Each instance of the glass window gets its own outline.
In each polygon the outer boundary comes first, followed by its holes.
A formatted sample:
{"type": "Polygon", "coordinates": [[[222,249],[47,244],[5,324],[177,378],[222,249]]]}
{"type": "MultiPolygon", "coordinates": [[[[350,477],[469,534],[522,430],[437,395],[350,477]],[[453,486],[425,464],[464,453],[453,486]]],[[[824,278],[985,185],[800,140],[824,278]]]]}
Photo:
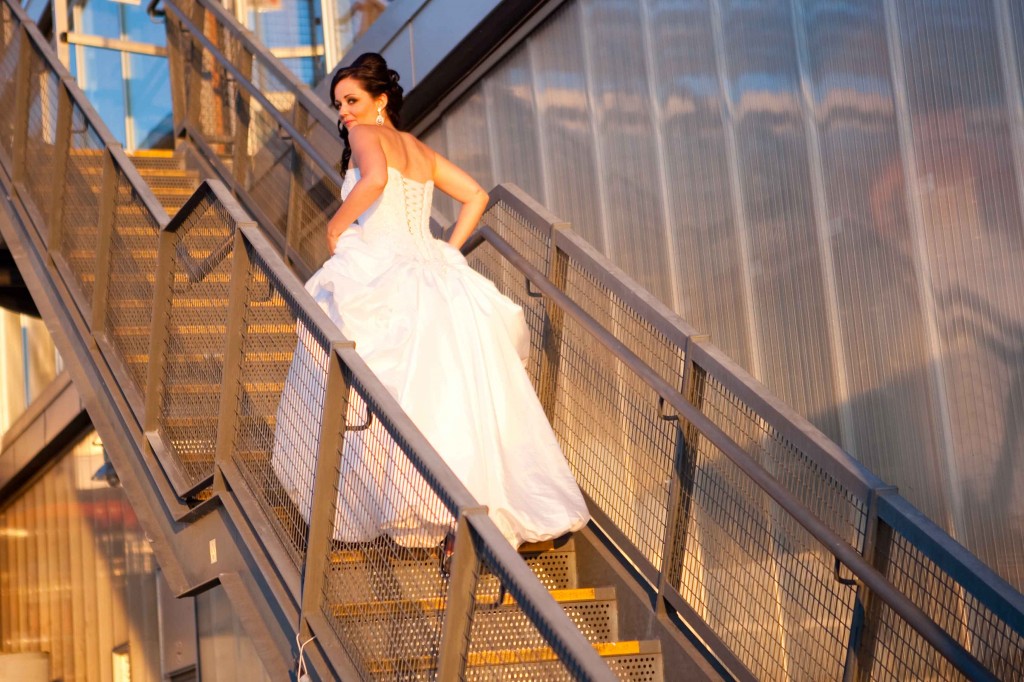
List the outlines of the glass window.
{"type": "MultiPolygon", "coordinates": [[[[72,45],[70,70],[75,76],[81,88],[118,141],[129,151],[137,149],[171,148],[173,144],[169,74],[166,58],[129,51],[78,45],[72,45]]],[[[146,3],[130,5],[107,1],[95,1],[73,6],[71,12],[70,31],[83,36],[124,40],[147,46],[166,47],[166,29],[163,22],[154,22],[146,13],[146,3]]]]}
{"type": "Polygon", "coordinates": [[[130,72],[127,91],[131,123],[134,133],[134,147],[138,149],[173,149],[174,145],[171,111],[171,93],[168,68],[166,58],[146,55],[134,54],[128,56],[130,72]]]}

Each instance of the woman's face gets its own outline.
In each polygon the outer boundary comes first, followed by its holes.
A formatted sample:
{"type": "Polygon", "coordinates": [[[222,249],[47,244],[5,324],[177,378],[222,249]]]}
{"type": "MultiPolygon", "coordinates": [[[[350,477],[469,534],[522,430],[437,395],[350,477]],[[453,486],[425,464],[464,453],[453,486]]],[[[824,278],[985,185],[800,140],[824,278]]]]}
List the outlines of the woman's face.
{"type": "Polygon", "coordinates": [[[347,128],[360,124],[373,124],[378,114],[378,104],[383,111],[387,100],[385,95],[375,98],[365,90],[360,82],[353,78],[344,78],[336,84],[333,95],[333,103],[338,112],[339,120],[347,128]]]}

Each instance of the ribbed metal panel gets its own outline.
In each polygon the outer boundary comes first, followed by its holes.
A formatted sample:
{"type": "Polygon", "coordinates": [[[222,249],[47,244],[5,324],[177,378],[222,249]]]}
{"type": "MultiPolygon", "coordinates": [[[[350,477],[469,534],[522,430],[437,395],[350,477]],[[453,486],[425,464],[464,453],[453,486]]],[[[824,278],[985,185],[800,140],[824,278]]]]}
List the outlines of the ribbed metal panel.
{"type": "Polygon", "coordinates": [[[1019,588],[1024,585],[1024,473],[1024,442],[1017,424],[1024,413],[1024,280],[1018,274],[1024,250],[1021,210],[1024,185],[1024,5],[1012,0],[645,0],[578,0],[567,2],[447,113],[427,137],[486,185],[509,180],[526,188],[611,259],[697,327],[778,395],[904,493],[911,501],[1019,588]]]}
{"type": "Polygon", "coordinates": [[[0,648],[5,653],[48,652],[52,679],[77,680],[108,680],[113,679],[111,650],[127,643],[138,680],[156,679],[149,671],[160,671],[156,613],[147,601],[155,592],[155,560],[124,492],[90,477],[103,462],[103,449],[94,431],[80,440],[17,499],[7,500],[0,514],[0,648]]]}

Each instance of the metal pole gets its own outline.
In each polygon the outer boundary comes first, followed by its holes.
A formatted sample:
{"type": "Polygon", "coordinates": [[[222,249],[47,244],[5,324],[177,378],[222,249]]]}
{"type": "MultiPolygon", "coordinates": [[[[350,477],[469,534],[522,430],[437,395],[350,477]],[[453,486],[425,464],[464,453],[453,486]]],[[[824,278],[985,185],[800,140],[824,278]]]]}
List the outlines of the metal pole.
{"type": "MultiPolygon", "coordinates": [[[[232,174],[241,186],[246,187],[250,159],[249,152],[249,138],[252,121],[251,100],[248,90],[243,87],[236,87],[235,101],[233,107],[226,103],[229,109],[228,113],[234,120],[235,135],[233,145],[233,159],[232,174]]],[[[243,47],[238,69],[246,81],[251,81],[253,55],[243,47]]]]}
{"type": "Polygon", "coordinates": [[[54,181],[53,185],[47,248],[50,256],[49,263],[53,263],[53,253],[60,253],[63,241],[62,233],[65,204],[65,189],[67,184],[69,159],[71,143],[71,134],[73,103],[64,82],[59,82],[57,90],[58,104],[55,149],[54,181]]]}
{"type": "Polygon", "coordinates": [[[91,327],[93,344],[100,336],[105,335],[108,289],[110,274],[110,260],[115,218],[118,180],[118,170],[109,146],[102,151],[102,180],[98,219],[99,224],[94,286],[93,290],[91,327]]]}
{"type": "MultiPolygon", "coordinates": [[[[288,181],[289,190],[288,197],[288,211],[283,228],[285,240],[284,258],[290,265],[294,260],[294,254],[300,253],[300,241],[299,236],[300,228],[305,221],[305,213],[303,209],[303,200],[306,196],[306,191],[302,184],[303,161],[301,151],[292,135],[289,142],[291,162],[288,166],[289,170],[288,181]]],[[[304,130],[307,123],[305,109],[296,106],[294,124],[300,130],[304,130]]]]}
{"type": "MultiPolygon", "coordinates": [[[[857,581],[857,588],[849,633],[846,658],[843,678],[844,682],[867,682],[871,677],[871,665],[878,636],[877,627],[870,627],[877,624],[878,602],[869,587],[861,581],[857,581]],[[868,620],[870,612],[872,620],[868,620]]],[[[887,575],[887,567],[893,531],[879,518],[878,505],[880,496],[898,493],[894,486],[869,490],[867,501],[863,557],[883,575],[887,575]]]]}
{"type": "MultiPolygon", "coordinates": [[[[561,307],[546,298],[541,345],[542,350],[540,371],[538,381],[538,395],[548,420],[554,425],[558,379],[564,323],[564,312],[561,307]]],[[[564,291],[567,283],[568,257],[558,246],[558,238],[560,231],[566,228],[566,224],[552,225],[550,240],[551,253],[548,277],[559,290],[564,291]]]]}
{"type": "MultiPolygon", "coordinates": [[[[670,590],[678,591],[681,578],[690,523],[700,431],[691,423],[680,424],[676,414],[676,438],[675,459],[670,485],[666,526],[656,608],[659,613],[664,613],[666,606],[665,594],[670,590]]],[[[698,411],[703,412],[706,371],[694,362],[690,351],[693,346],[707,339],[706,336],[691,336],[687,340],[682,381],[682,394],[698,411]]]]}
{"type": "Polygon", "coordinates": [[[189,71],[186,66],[190,54],[191,44],[184,32],[179,20],[170,12],[165,17],[167,40],[169,77],[172,96],[172,124],[176,139],[181,137],[181,131],[187,120],[187,113],[186,78],[189,71]]]}
{"type": "Polygon", "coordinates": [[[249,289],[253,267],[250,249],[241,230],[235,226],[233,258],[229,295],[228,314],[226,323],[227,343],[225,350],[222,379],[222,389],[218,421],[218,434],[215,453],[216,470],[221,463],[230,460],[233,455],[241,397],[242,361],[246,340],[249,289]]]}
{"type": "Polygon", "coordinates": [[[28,135],[32,55],[33,50],[27,29],[23,24],[19,27],[20,37],[20,45],[18,62],[15,75],[15,110],[13,131],[12,168],[12,180],[15,185],[23,184],[26,174],[25,159],[28,135]]]}
{"type": "Polygon", "coordinates": [[[318,452],[315,467],[305,562],[302,571],[299,631],[303,641],[312,634],[308,616],[320,612],[324,578],[330,562],[330,548],[334,527],[335,509],[338,492],[337,486],[342,458],[342,446],[345,436],[348,407],[352,393],[346,370],[337,347],[355,348],[355,343],[334,341],[328,350],[327,378],[318,452]]]}
{"type": "Polygon", "coordinates": [[[469,648],[473,613],[475,608],[475,596],[479,575],[481,559],[476,544],[479,540],[472,531],[467,516],[475,514],[487,516],[486,508],[463,510],[456,527],[455,550],[453,555],[438,656],[438,680],[456,680],[464,678],[466,660],[469,648]]]}

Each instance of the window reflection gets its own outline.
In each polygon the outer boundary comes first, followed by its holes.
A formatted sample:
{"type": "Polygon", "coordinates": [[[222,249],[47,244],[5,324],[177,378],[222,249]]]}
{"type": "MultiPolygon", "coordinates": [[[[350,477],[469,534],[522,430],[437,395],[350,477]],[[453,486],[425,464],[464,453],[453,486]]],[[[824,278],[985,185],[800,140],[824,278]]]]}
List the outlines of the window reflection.
{"type": "Polygon", "coordinates": [[[10,426],[54,379],[61,368],[55,347],[43,322],[37,318],[0,309],[0,345],[3,349],[0,359],[0,375],[3,379],[0,395],[0,433],[4,433],[10,426]]]}

